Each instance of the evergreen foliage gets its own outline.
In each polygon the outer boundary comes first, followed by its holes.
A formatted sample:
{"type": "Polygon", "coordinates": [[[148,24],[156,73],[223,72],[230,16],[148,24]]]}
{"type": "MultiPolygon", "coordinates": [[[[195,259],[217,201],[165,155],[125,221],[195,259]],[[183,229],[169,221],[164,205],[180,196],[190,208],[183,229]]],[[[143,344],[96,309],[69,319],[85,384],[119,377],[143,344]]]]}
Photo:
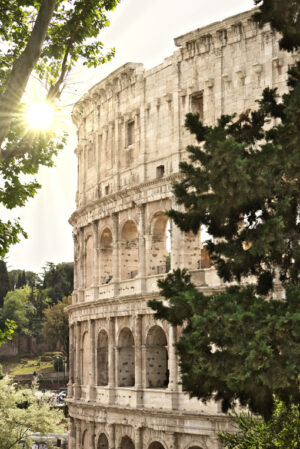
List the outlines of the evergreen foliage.
{"type": "MultiPolygon", "coordinates": [[[[186,125],[199,144],[188,146],[189,162],[180,163],[182,178],[173,188],[178,203],[184,207],[184,211],[172,210],[167,213],[183,231],[198,232],[203,225],[212,237],[207,243],[211,259],[220,277],[226,282],[235,282],[237,286],[228,288],[222,293],[205,296],[195,290],[186,271],[177,270],[159,283],[161,295],[169,300],[169,306],[153,299],[149,304],[156,312],[156,317],[184,326],[183,334],[176,346],[180,360],[183,388],[188,393],[203,400],[213,398],[221,400],[224,412],[238,400],[269,420],[274,410],[274,392],[286,406],[299,403],[300,354],[299,312],[300,286],[300,62],[289,70],[287,93],[279,98],[276,89],[266,88],[257,102],[257,109],[240,115],[222,116],[212,128],[200,122],[198,115],[187,114],[186,125]],[[272,300],[272,288],[280,283],[285,292],[285,300],[272,300]],[[243,287],[238,285],[250,276],[253,286],[243,287]]],[[[300,49],[300,2],[291,0],[283,3],[276,0],[255,1],[261,7],[254,17],[261,25],[270,22],[273,29],[282,33],[281,48],[288,51],[300,49]]]]}
{"type": "Polygon", "coordinates": [[[300,297],[300,289],[294,286],[287,288],[285,302],[257,296],[254,286],[234,286],[221,293],[214,295],[205,295],[197,290],[190,281],[190,277],[185,270],[178,269],[159,282],[161,295],[169,300],[169,306],[165,306],[158,300],[149,301],[149,305],[156,310],[156,318],[169,321],[173,325],[184,325],[183,333],[176,346],[178,352],[184,390],[204,401],[212,400],[221,401],[224,413],[238,401],[254,412],[259,413],[267,419],[271,418],[274,402],[274,394],[286,404],[300,402],[299,376],[300,370],[300,313],[299,309],[300,297]]]}
{"type": "Polygon", "coordinates": [[[49,261],[44,269],[43,282],[43,288],[47,290],[47,295],[52,299],[53,303],[57,303],[58,300],[62,300],[63,297],[71,295],[73,291],[74,287],[74,262],[66,262],[60,263],[56,265],[50,262],[49,261]]]}
{"type": "Polygon", "coordinates": [[[4,298],[9,290],[10,290],[10,282],[6,265],[6,263],[5,261],[0,259],[0,308],[4,307],[3,306],[4,298]]]}

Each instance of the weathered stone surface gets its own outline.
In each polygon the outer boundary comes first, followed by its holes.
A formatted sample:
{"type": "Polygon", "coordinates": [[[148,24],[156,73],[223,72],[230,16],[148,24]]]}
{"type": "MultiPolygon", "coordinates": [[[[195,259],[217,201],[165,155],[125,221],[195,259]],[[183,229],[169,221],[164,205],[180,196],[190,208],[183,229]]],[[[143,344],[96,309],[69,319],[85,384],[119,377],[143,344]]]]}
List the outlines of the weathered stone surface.
{"type": "Polygon", "coordinates": [[[116,449],[217,449],[216,432],[229,424],[216,403],[204,404],[183,394],[180,386],[174,344],[181,331],[163,322],[155,322],[146,302],[158,294],[157,281],[170,269],[184,266],[190,270],[194,282],[203,291],[210,292],[223,287],[211,265],[200,235],[183,234],[163,213],[171,207],[177,207],[172,194],[172,182],[178,178],[178,164],[188,156],[184,148],[194,141],[184,127],[185,114],[190,111],[198,112],[206,124],[213,124],[222,113],[239,113],[254,106],[265,86],[277,87],[280,94],[286,90],[287,68],[293,61],[293,57],[278,50],[277,37],[268,26],[258,31],[249,11],[197,30],[175,39],[178,50],[160,65],[146,72],[141,64],[125,64],[91,89],[74,107],[73,119],[78,129],[78,179],[77,208],[70,220],[74,229],[75,267],[75,287],[72,306],[68,307],[70,319],[70,374],[69,397],[72,432],[70,442],[72,449],[94,447],[116,449]]]}

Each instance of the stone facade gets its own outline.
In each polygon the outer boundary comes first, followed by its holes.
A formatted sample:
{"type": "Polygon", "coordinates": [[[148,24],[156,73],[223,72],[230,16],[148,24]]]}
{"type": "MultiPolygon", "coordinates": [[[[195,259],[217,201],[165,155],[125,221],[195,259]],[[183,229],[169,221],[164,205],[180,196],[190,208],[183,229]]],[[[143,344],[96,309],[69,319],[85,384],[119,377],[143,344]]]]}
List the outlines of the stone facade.
{"type": "Polygon", "coordinates": [[[71,426],[70,448],[75,449],[217,449],[216,431],[229,425],[215,402],[204,404],[182,393],[174,345],[182,330],[154,320],[146,301],[158,295],[157,281],[170,269],[185,267],[189,269],[194,283],[206,293],[223,287],[210,263],[200,235],[184,234],[164,215],[166,210],[177,207],[172,192],[172,184],[178,177],[178,164],[188,156],[184,148],[194,140],[184,127],[185,114],[190,111],[199,113],[206,124],[213,124],[222,113],[241,112],[256,105],[255,101],[266,86],[277,87],[281,94],[286,88],[287,68],[294,58],[278,50],[277,36],[266,26],[260,31],[251,19],[251,12],[246,12],[197,30],[175,39],[178,50],[157,67],[145,72],[142,64],[125,64],[91,89],[74,107],[73,119],[78,129],[78,179],[77,208],[70,221],[74,229],[75,267],[75,287],[72,305],[68,308],[70,320],[70,379],[68,391],[71,426]]]}

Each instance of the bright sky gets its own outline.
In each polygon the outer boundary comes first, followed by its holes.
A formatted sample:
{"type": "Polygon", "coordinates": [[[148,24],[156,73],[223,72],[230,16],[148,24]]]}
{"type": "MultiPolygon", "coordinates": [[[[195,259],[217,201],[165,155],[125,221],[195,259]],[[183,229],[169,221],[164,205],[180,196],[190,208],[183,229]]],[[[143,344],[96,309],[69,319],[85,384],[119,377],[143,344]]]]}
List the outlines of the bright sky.
{"type": "MultiPolygon", "coordinates": [[[[175,50],[173,39],[192,30],[249,9],[253,7],[253,0],[123,0],[111,16],[111,25],[101,36],[106,48],[116,47],[116,56],[113,61],[95,70],[79,69],[72,75],[63,100],[65,105],[74,103],[91,87],[117,68],[127,62],[139,62],[144,64],[147,69],[159,64],[175,50]]],[[[14,217],[20,217],[22,224],[29,236],[27,240],[23,239],[19,244],[12,247],[6,259],[9,269],[22,269],[41,272],[47,261],[56,263],[73,260],[73,251],[72,230],[68,220],[75,207],[75,200],[77,176],[77,167],[74,152],[76,145],[76,130],[70,123],[66,125],[70,134],[67,146],[56,159],[56,167],[50,169],[42,168],[37,178],[43,186],[36,196],[27,202],[27,206],[14,212],[14,217]]]]}

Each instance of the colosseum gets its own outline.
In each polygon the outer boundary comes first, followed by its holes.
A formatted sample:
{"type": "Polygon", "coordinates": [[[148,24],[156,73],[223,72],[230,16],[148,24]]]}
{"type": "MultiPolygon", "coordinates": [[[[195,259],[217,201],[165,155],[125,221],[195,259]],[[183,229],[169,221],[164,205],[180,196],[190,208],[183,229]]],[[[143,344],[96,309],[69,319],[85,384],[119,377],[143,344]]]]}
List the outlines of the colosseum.
{"type": "Polygon", "coordinates": [[[76,104],[73,111],[73,120],[78,130],[78,176],[77,207],[70,220],[73,227],[75,262],[75,287],[72,304],[68,309],[70,325],[70,373],[68,389],[68,401],[71,420],[70,449],[216,449],[220,447],[217,438],[217,431],[229,425],[216,402],[204,404],[182,392],[174,345],[182,330],[153,319],[153,313],[147,306],[147,301],[158,296],[157,281],[177,267],[187,267],[200,291],[211,292],[223,287],[210,262],[203,243],[205,236],[182,233],[165,215],[165,210],[178,207],[172,192],[172,183],[178,179],[178,163],[188,157],[185,148],[194,140],[184,126],[185,114],[191,111],[199,114],[206,124],[212,125],[221,114],[239,113],[256,105],[255,101],[266,86],[277,87],[281,94],[286,89],[287,69],[294,57],[278,50],[278,38],[268,26],[258,30],[249,11],[193,31],[175,39],[178,49],[159,66],[146,71],[141,63],[127,63],[94,86],[76,104]]]}

